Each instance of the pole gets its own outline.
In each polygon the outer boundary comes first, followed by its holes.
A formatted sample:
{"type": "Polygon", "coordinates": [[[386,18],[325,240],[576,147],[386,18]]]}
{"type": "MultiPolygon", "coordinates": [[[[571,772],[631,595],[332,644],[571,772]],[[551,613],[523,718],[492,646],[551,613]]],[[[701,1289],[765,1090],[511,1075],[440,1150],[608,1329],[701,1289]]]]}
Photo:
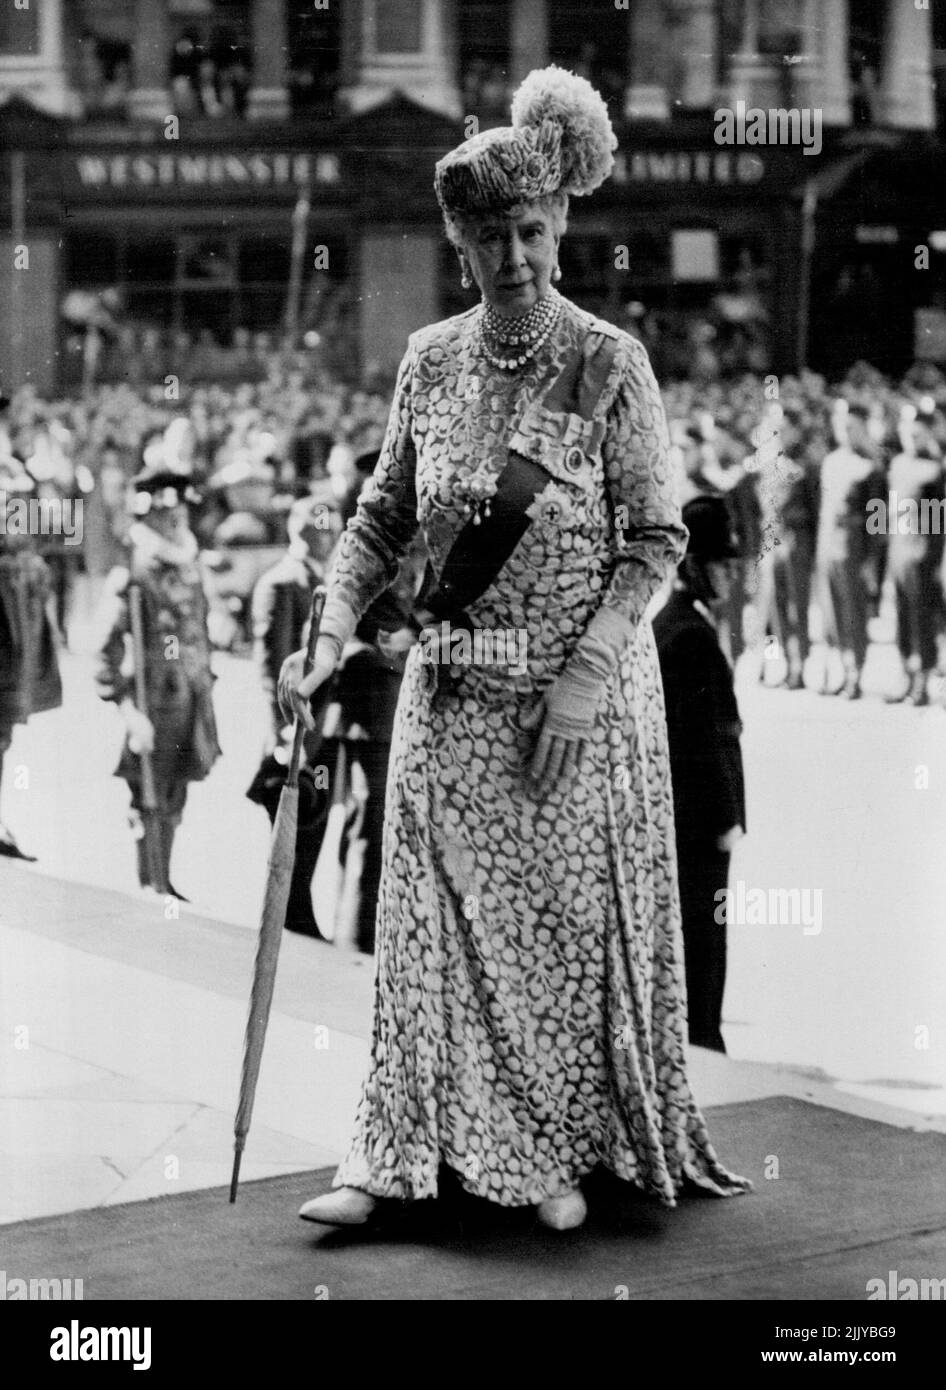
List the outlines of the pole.
{"type": "Polygon", "coordinates": [[[818,185],[815,178],[809,178],[806,182],[802,206],[801,249],[798,314],[796,331],[795,368],[797,372],[803,371],[807,363],[810,311],[812,263],[815,243],[815,222],[818,200],[818,185]]]}

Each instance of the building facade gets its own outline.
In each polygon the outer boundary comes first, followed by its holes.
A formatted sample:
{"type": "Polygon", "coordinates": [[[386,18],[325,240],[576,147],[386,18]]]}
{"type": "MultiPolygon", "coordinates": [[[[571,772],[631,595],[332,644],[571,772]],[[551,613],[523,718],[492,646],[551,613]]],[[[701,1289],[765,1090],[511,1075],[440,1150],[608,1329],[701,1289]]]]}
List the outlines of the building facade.
{"type": "Polygon", "coordinates": [[[896,0],[407,0],[25,0],[0,10],[0,111],[5,163],[0,312],[11,325],[0,359],[4,387],[29,379],[44,391],[75,384],[77,330],[84,313],[99,313],[116,350],[109,371],[121,374],[121,341],[208,348],[205,361],[220,371],[255,339],[319,333],[341,371],[390,373],[410,330],[471,303],[442,233],[432,187],[433,162],[474,129],[506,121],[511,90],[531,68],[554,61],[587,75],[607,98],[620,143],[615,176],[590,200],[574,200],[562,261],[565,290],[580,303],[649,337],[663,374],[686,370],[702,353],[724,369],[788,370],[804,362],[833,372],[859,356],[898,371],[918,354],[946,357],[946,217],[941,186],[946,30],[943,7],[896,0]],[[798,113],[754,141],[751,112],[798,113]],[[727,131],[719,112],[743,118],[727,131]]]}

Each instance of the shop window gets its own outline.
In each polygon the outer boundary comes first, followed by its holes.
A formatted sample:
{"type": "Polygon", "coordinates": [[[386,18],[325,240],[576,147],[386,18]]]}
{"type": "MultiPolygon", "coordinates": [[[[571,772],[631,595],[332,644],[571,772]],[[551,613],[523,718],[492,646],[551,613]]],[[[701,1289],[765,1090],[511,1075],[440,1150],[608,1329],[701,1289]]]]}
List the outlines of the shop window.
{"type": "Polygon", "coordinates": [[[367,0],[370,7],[370,22],[373,21],[373,50],[379,54],[412,54],[420,52],[423,46],[422,25],[422,7],[418,0],[367,0]]]}
{"type": "Polygon", "coordinates": [[[168,72],[174,106],[179,115],[243,119],[246,115],[252,66],[249,2],[245,0],[209,0],[205,3],[170,6],[172,18],[177,14],[178,22],[168,60],[168,72]]]}
{"type": "Polygon", "coordinates": [[[287,12],[289,43],[289,90],[291,110],[294,117],[324,117],[333,115],[335,97],[339,81],[341,44],[341,5],[330,3],[326,9],[315,9],[310,0],[290,0],[287,12]]]}
{"type": "Polygon", "coordinates": [[[506,0],[461,0],[457,17],[458,29],[457,33],[460,81],[464,112],[476,114],[480,120],[497,119],[507,121],[511,89],[509,77],[510,53],[510,6],[506,0]]]}
{"type": "Polygon", "coordinates": [[[193,284],[209,283],[230,284],[235,282],[236,276],[232,243],[226,239],[209,237],[185,236],[180,239],[178,270],[178,283],[193,284]]]}
{"type": "Polygon", "coordinates": [[[629,34],[628,11],[612,6],[595,7],[593,22],[590,22],[588,0],[558,0],[548,6],[548,61],[567,68],[589,79],[616,113],[620,111],[629,74],[629,34]]]}
{"type": "Polygon", "coordinates": [[[0,55],[18,57],[39,57],[41,46],[39,24],[38,4],[31,5],[29,9],[15,8],[12,1],[0,7],[0,55]]]}
{"type": "Polygon", "coordinates": [[[884,0],[860,0],[857,5],[851,7],[849,36],[849,50],[852,120],[855,125],[872,125],[877,119],[885,8],[884,0]]]}
{"type": "Polygon", "coordinates": [[[119,278],[119,246],[117,237],[92,231],[85,231],[70,237],[67,244],[66,263],[66,278],[70,288],[89,289],[113,285],[119,278]]]}
{"type": "Polygon", "coordinates": [[[290,269],[290,246],[288,237],[280,238],[254,235],[241,237],[238,261],[240,283],[244,285],[255,283],[269,283],[285,284],[288,280],[290,269]]]}
{"type": "Polygon", "coordinates": [[[175,278],[176,246],[174,239],[130,241],[125,249],[124,279],[132,286],[154,284],[170,285],[175,278]]]}

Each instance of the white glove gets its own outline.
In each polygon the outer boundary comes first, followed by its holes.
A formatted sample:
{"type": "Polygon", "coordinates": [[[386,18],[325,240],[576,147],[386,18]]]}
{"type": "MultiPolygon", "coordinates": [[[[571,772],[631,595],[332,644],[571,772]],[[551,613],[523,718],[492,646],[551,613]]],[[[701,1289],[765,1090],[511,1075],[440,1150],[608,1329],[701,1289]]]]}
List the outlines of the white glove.
{"type": "Polygon", "coordinates": [[[129,702],[123,706],[123,712],[127,733],[129,746],[132,752],[139,755],[152,753],[154,748],[155,736],[154,726],[149,718],[138,710],[134,705],[129,702]]]}

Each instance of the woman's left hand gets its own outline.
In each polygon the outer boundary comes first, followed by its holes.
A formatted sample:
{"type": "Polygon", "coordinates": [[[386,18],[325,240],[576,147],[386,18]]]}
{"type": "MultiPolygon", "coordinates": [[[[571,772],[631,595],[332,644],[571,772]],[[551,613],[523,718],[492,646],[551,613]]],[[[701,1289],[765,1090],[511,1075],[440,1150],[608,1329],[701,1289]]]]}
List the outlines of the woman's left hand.
{"type": "Polygon", "coordinates": [[[567,738],[559,734],[553,734],[544,726],[546,713],[545,700],[540,700],[533,709],[524,713],[521,721],[523,729],[530,730],[540,727],[537,743],[528,761],[526,779],[528,788],[537,799],[549,795],[556,785],[576,771],[581,759],[584,747],[584,740],[579,738],[567,738]]]}

